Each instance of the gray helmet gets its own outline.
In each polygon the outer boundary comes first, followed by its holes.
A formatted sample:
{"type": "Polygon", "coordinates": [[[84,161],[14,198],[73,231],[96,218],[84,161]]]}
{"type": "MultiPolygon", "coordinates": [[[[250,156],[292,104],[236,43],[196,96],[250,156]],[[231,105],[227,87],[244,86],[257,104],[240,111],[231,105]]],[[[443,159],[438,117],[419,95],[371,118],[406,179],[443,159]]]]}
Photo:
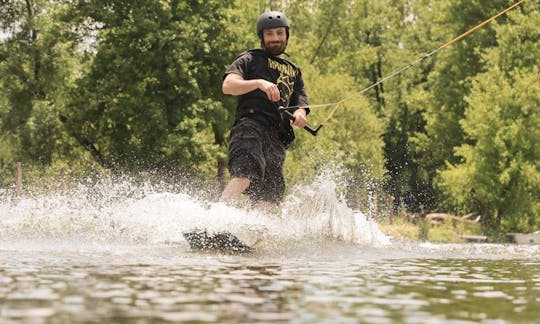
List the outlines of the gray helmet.
{"type": "Polygon", "coordinates": [[[262,31],[265,29],[281,27],[285,27],[287,32],[287,39],[289,36],[289,23],[287,18],[284,13],[277,11],[269,11],[271,12],[266,12],[259,16],[257,23],[257,34],[262,41],[262,31]]]}

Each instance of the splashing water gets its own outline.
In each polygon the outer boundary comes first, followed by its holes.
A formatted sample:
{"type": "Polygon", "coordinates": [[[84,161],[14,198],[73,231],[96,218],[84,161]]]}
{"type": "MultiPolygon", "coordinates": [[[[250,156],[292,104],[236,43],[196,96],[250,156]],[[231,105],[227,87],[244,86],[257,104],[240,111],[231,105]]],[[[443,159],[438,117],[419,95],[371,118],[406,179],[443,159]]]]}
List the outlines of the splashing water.
{"type": "Polygon", "coordinates": [[[354,211],[338,198],[335,182],[327,177],[319,177],[314,185],[295,188],[285,200],[280,215],[269,215],[256,210],[238,209],[219,203],[207,203],[185,193],[174,193],[147,185],[134,185],[127,180],[110,185],[91,186],[82,185],[68,193],[59,193],[22,198],[15,202],[7,199],[0,201],[0,241],[29,240],[72,240],[90,242],[109,242],[153,244],[168,242],[183,242],[182,233],[197,228],[204,228],[210,231],[227,230],[242,234],[249,244],[262,239],[271,242],[312,240],[332,240],[350,243],[375,245],[388,243],[389,239],[378,229],[377,224],[359,212],[354,211]]]}
{"type": "Polygon", "coordinates": [[[336,192],[337,183],[327,176],[323,175],[315,180],[314,184],[307,186],[298,186],[284,202],[283,213],[290,223],[296,224],[295,232],[288,235],[298,234],[300,239],[308,237],[314,239],[320,238],[329,239],[352,243],[377,245],[389,243],[389,238],[382,233],[375,222],[367,218],[363,213],[353,210],[347,206],[343,199],[339,198],[336,192]]]}

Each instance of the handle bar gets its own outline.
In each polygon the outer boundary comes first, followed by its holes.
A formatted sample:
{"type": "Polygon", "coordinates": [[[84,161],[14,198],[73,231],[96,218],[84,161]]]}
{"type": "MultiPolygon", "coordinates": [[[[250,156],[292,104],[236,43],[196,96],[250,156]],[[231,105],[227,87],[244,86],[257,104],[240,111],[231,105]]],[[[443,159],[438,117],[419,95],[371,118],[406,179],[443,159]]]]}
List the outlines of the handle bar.
{"type": "MultiPolygon", "coordinates": [[[[315,129],[308,125],[304,126],[303,128],[312,135],[315,136],[316,136],[319,130],[321,129],[323,125],[322,124],[315,128],[315,129]]],[[[281,105],[278,109],[285,114],[286,117],[291,120],[293,121],[297,118],[287,109],[289,108],[285,108],[282,106],[281,105]]]]}

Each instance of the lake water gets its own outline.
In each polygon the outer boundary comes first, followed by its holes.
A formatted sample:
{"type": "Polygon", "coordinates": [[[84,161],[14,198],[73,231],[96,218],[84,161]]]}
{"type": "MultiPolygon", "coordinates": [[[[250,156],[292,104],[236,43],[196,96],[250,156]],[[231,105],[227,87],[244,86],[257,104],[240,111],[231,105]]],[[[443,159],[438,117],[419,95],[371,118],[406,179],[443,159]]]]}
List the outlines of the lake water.
{"type": "Polygon", "coordinates": [[[84,322],[124,323],[202,322],[239,323],[538,323],[540,318],[540,245],[442,244],[393,242],[378,230],[377,224],[361,213],[353,211],[338,199],[335,183],[325,180],[317,186],[298,188],[286,198],[281,216],[266,215],[253,211],[200,202],[187,194],[173,193],[143,186],[117,185],[96,191],[84,186],[70,193],[25,197],[15,202],[4,197],[0,205],[0,323],[61,323],[84,322]],[[182,231],[202,227],[214,230],[225,229],[243,233],[246,240],[257,241],[258,251],[248,254],[227,254],[192,252],[182,237],[182,231]]]}

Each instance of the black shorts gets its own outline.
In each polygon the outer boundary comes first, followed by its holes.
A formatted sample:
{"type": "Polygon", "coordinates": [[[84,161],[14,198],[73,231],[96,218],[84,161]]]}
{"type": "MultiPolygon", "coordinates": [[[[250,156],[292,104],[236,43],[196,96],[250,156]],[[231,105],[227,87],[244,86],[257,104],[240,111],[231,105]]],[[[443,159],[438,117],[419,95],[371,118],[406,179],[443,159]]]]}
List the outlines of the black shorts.
{"type": "Polygon", "coordinates": [[[274,128],[266,126],[255,120],[247,118],[243,118],[237,122],[231,131],[229,142],[229,160],[228,164],[231,177],[236,178],[242,177],[251,179],[251,185],[247,188],[246,193],[252,201],[267,201],[275,203],[279,203],[283,197],[285,186],[283,172],[283,165],[285,157],[285,147],[280,139],[278,130],[274,128]]]}

